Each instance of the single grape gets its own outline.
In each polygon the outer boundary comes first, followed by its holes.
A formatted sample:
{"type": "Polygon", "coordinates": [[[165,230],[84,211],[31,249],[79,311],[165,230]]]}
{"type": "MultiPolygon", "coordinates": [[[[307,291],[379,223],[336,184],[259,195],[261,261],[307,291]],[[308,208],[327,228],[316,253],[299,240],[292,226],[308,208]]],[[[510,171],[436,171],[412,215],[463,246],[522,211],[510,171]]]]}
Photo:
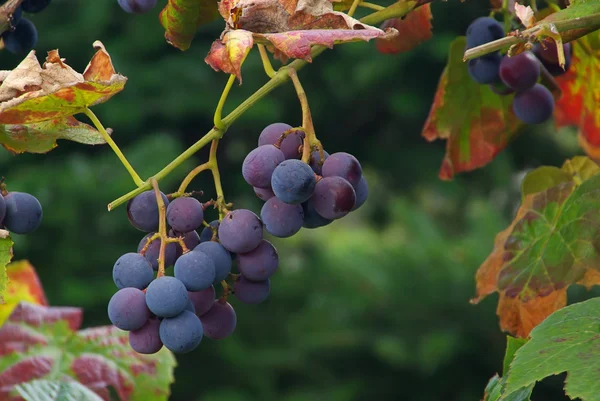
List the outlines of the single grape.
{"type": "Polygon", "coordinates": [[[368,197],[369,190],[367,181],[366,180],[363,176],[356,187],[355,191],[356,199],[355,204],[352,210],[354,211],[355,210],[361,207],[366,201],[368,197]]]}
{"type": "Polygon", "coordinates": [[[264,188],[269,188],[273,172],[278,165],[285,160],[284,153],[273,145],[263,145],[251,151],[246,157],[243,162],[242,169],[242,174],[247,183],[255,187],[264,188]]]}
{"type": "Polygon", "coordinates": [[[487,58],[479,57],[479,58],[468,60],[468,71],[471,78],[476,82],[480,84],[491,84],[500,81],[499,71],[502,58],[499,54],[496,54],[487,58]]]}
{"type": "Polygon", "coordinates": [[[261,219],[267,232],[277,237],[284,238],[289,237],[297,233],[302,227],[304,220],[304,213],[301,205],[291,205],[283,202],[276,197],[273,197],[264,204],[261,210],[261,219]]]}
{"type": "Polygon", "coordinates": [[[200,316],[206,313],[211,308],[213,303],[215,299],[215,290],[214,286],[210,286],[210,287],[204,290],[197,292],[188,292],[189,301],[190,300],[194,306],[196,315],[200,316]]]}
{"type": "Polygon", "coordinates": [[[516,94],[513,103],[513,110],[518,119],[527,124],[538,124],[546,121],[551,118],[554,108],[554,99],[551,92],[544,86],[540,84],[536,84],[535,86],[525,91],[516,94]]]}
{"type": "Polygon", "coordinates": [[[558,59],[558,54],[555,42],[545,43],[546,49],[539,45],[534,46],[534,52],[545,68],[554,76],[559,76],[565,74],[570,68],[572,60],[572,48],[570,43],[563,44],[563,48],[565,59],[565,68],[560,67],[558,59]]]}
{"type": "Polygon", "coordinates": [[[129,334],[129,342],[134,351],[143,354],[153,354],[159,351],[163,345],[159,335],[160,320],[156,318],[150,318],[143,327],[135,331],[131,331],[129,334]]]}
{"type": "MultiPolygon", "coordinates": [[[[142,231],[149,232],[158,231],[159,225],[159,212],[155,194],[154,191],[150,190],[142,193],[129,201],[127,205],[127,213],[130,223],[136,228],[142,231]]],[[[164,204],[168,206],[169,202],[165,194],[161,193],[164,204]]]]}
{"type": "Polygon", "coordinates": [[[25,18],[21,18],[19,22],[15,24],[14,30],[4,32],[2,35],[4,46],[6,50],[14,54],[23,54],[33,49],[37,43],[38,35],[35,25],[29,20],[25,18]]]}
{"type": "Polygon", "coordinates": [[[235,295],[241,302],[248,304],[260,304],[268,298],[270,291],[270,280],[260,281],[251,281],[242,276],[240,276],[236,281],[234,285],[235,295]]]}
{"type": "Polygon", "coordinates": [[[333,220],[327,219],[318,214],[315,209],[314,204],[315,198],[314,196],[302,204],[304,215],[304,220],[303,227],[311,229],[322,227],[327,225],[333,222],[333,220]]]}
{"type": "Polygon", "coordinates": [[[223,219],[219,225],[218,236],[221,243],[229,252],[238,253],[249,252],[257,247],[261,241],[263,236],[263,226],[258,216],[251,211],[246,209],[238,209],[229,212],[223,219]]]}
{"type": "Polygon", "coordinates": [[[147,306],[144,294],[141,290],[129,287],[121,289],[114,294],[110,300],[108,306],[108,316],[113,325],[121,329],[130,331],[137,330],[143,327],[151,316],[150,311],[147,306]]]}
{"type": "MultiPolygon", "coordinates": [[[[151,242],[144,255],[144,256],[150,263],[153,269],[156,271],[158,270],[158,260],[160,252],[160,248],[161,242],[159,237],[151,242]]],[[[174,243],[167,243],[165,249],[165,267],[168,267],[174,264],[176,259],[177,253],[177,245],[174,243]]],[[[149,233],[143,237],[138,246],[137,250],[138,254],[143,248],[146,244],[148,239],[156,233],[149,233]]]]}
{"type": "Polygon", "coordinates": [[[324,162],[329,156],[329,155],[324,149],[323,152],[323,160],[321,160],[321,156],[319,151],[317,150],[318,151],[313,151],[311,154],[310,163],[309,163],[311,167],[316,174],[321,175],[322,173],[322,166],[324,162]]]}
{"type": "Polygon", "coordinates": [[[160,317],[173,317],[184,311],[188,303],[187,291],[184,284],[176,278],[168,276],[163,276],[151,282],[146,291],[146,303],[151,312],[160,317]]]}
{"type": "Polygon", "coordinates": [[[523,91],[535,85],[540,75],[540,63],[536,57],[530,52],[524,52],[512,57],[505,56],[501,62],[499,72],[501,80],[509,87],[518,92],[523,91]]]}
{"type": "Polygon", "coordinates": [[[201,291],[211,286],[215,279],[215,266],[213,261],[209,256],[204,253],[195,251],[191,251],[178,258],[174,267],[174,276],[183,283],[188,291],[201,291]]]}
{"type": "Polygon", "coordinates": [[[3,222],[6,214],[6,202],[3,196],[0,193],[0,226],[3,226],[3,222]]]}
{"type": "Polygon", "coordinates": [[[314,172],[307,164],[299,160],[287,160],[278,165],[273,174],[271,182],[271,186],[277,198],[288,204],[298,204],[307,200],[311,195],[314,189],[316,181],[314,172]]]}
{"type": "Polygon", "coordinates": [[[266,280],[274,274],[278,268],[279,260],[277,252],[274,246],[268,240],[262,240],[259,246],[250,252],[237,254],[238,268],[241,274],[248,279],[254,281],[262,281],[266,280]]]}
{"type": "Polygon", "coordinates": [[[158,0],[117,0],[122,9],[127,12],[130,13],[142,14],[147,12],[154,8],[158,0]]]}
{"type": "Polygon", "coordinates": [[[171,226],[174,231],[187,233],[197,229],[201,226],[204,218],[203,206],[197,199],[190,197],[180,197],[172,201],[169,205],[166,212],[167,223],[171,226]]]}
{"type": "Polygon", "coordinates": [[[166,348],[176,353],[186,353],[195,349],[201,342],[203,335],[203,326],[199,319],[195,314],[188,311],[185,311],[174,317],[162,319],[159,330],[160,339],[166,348]]]}
{"type": "MultiPolygon", "coordinates": [[[[169,237],[175,238],[178,237],[182,237],[185,244],[188,250],[192,250],[201,242],[200,237],[196,231],[191,231],[186,233],[182,233],[174,232],[173,230],[169,230],[169,237]]],[[[183,250],[179,243],[175,243],[176,249],[176,260],[183,254],[183,250]]]]}
{"type": "Polygon", "coordinates": [[[258,198],[264,201],[266,201],[275,196],[275,195],[271,188],[261,188],[253,187],[255,193],[258,198]]]}
{"type": "MultiPolygon", "coordinates": [[[[283,139],[280,145],[280,149],[286,159],[300,159],[301,155],[300,148],[303,143],[304,133],[301,131],[295,131],[283,139]]],[[[258,140],[258,146],[261,146],[269,144],[274,146],[284,132],[292,128],[290,125],[283,123],[273,123],[263,129],[258,140]]]]}
{"type": "Polygon", "coordinates": [[[326,177],[320,180],[317,184],[313,195],[314,201],[314,207],[318,214],[327,219],[334,220],[343,217],[352,210],[356,202],[356,193],[348,181],[338,176],[326,177]]]}
{"type": "Polygon", "coordinates": [[[51,2],[51,0],[24,0],[21,4],[21,6],[24,12],[31,13],[37,13],[45,9],[51,2]]]}
{"type": "Polygon", "coordinates": [[[200,317],[206,337],[217,340],[225,338],[231,335],[235,330],[237,319],[235,311],[230,304],[222,300],[215,300],[210,310],[205,314],[200,317]]]}
{"type": "Polygon", "coordinates": [[[4,221],[4,225],[8,231],[17,234],[28,234],[34,231],[40,226],[43,216],[43,212],[41,204],[34,196],[27,193],[19,192],[10,192],[5,197],[6,209],[4,221]]]}
{"type": "Polygon", "coordinates": [[[210,227],[214,228],[218,230],[219,225],[219,221],[218,220],[214,220],[209,223],[210,228],[206,226],[202,231],[200,235],[200,243],[208,241],[211,241],[213,236],[213,230],[210,227]]]}
{"type": "Polygon", "coordinates": [[[220,243],[212,241],[208,241],[200,244],[194,249],[194,252],[201,252],[205,254],[214,262],[215,274],[214,282],[217,283],[226,279],[231,271],[232,259],[231,255],[220,243]]]}
{"type": "Polygon", "coordinates": [[[474,20],[468,27],[466,32],[467,48],[473,48],[501,38],[505,36],[503,27],[499,22],[492,18],[488,17],[481,17],[474,20]]]}
{"type": "Polygon", "coordinates": [[[114,265],[113,270],[113,280],[117,287],[120,289],[127,287],[133,287],[142,290],[146,288],[154,278],[154,275],[151,263],[143,256],[138,253],[126,253],[119,258],[114,265]]]}
{"type": "Polygon", "coordinates": [[[343,152],[338,152],[329,156],[324,163],[322,169],[322,177],[331,177],[338,176],[346,180],[354,187],[358,184],[362,176],[362,168],[359,162],[353,155],[343,152]]]}

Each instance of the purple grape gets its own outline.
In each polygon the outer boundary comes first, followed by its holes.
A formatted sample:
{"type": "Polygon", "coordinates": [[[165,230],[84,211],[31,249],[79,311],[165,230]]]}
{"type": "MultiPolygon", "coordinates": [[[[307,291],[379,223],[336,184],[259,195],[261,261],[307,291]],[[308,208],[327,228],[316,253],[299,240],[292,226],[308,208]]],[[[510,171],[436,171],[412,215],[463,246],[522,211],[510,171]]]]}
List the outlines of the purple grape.
{"type": "Polygon", "coordinates": [[[263,145],[251,151],[246,157],[243,162],[242,169],[242,174],[247,183],[255,187],[262,188],[269,188],[273,172],[278,165],[285,160],[285,158],[281,150],[272,145],[263,145]]]}
{"type": "Polygon", "coordinates": [[[323,161],[321,161],[321,158],[320,153],[317,149],[317,151],[313,151],[311,154],[310,163],[309,163],[311,167],[316,174],[321,175],[322,173],[322,166],[324,162],[329,156],[327,152],[323,150],[323,161]]]}
{"type": "Polygon", "coordinates": [[[499,71],[500,69],[500,64],[503,57],[496,53],[492,53],[494,56],[474,58],[468,61],[468,71],[471,78],[476,82],[480,84],[491,84],[500,81],[499,71]]]}
{"type": "Polygon", "coordinates": [[[172,317],[181,313],[187,307],[188,301],[187,291],[185,285],[179,280],[173,277],[167,276],[163,276],[151,282],[146,291],[146,303],[151,312],[160,317],[172,317]]]}
{"type": "MultiPolygon", "coordinates": [[[[301,153],[299,150],[303,143],[304,133],[301,131],[297,131],[287,136],[281,143],[280,150],[283,152],[285,159],[300,159],[301,153]]],[[[258,142],[258,146],[262,146],[268,144],[275,145],[284,132],[292,128],[292,127],[284,123],[273,123],[265,128],[260,134],[258,142]]]]}
{"type": "Polygon", "coordinates": [[[368,197],[369,190],[367,181],[366,180],[363,176],[359,182],[355,190],[356,198],[355,204],[352,210],[354,211],[355,210],[361,207],[366,201],[368,197]]]}
{"type": "Polygon", "coordinates": [[[36,230],[41,224],[43,216],[43,212],[41,204],[34,196],[27,193],[19,192],[10,192],[5,197],[6,209],[3,223],[7,230],[16,234],[28,234],[36,230]]]}
{"type": "Polygon", "coordinates": [[[33,49],[37,43],[38,37],[37,30],[33,22],[25,18],[21,18],[15,25],[15,29],[11,31],[5,31],[2,35],[4,46],[5,49],[11,53],[16,54],[23,54],[33,49]]]}
{"type": "Polygon", "coordinates": [[[260,304],[268,298],[270,291],[270,280],[260,281],[251,281],[242,276],[240,276],[234,285],[235,293],[236,298],[242,302],[248,304],[260,304]]]}
{"type": "Polygon", "coordinates": [[[206,313],[212,306],[215,299],[215,291],[214,286],[210,286],[210,287],[204,290],[197,292],[188,292],[188,296],[194,307],[196,315],[200,316],[206,313]]]}
{"type": "Polygon", "coordinates": [[[334,220],[343,217],[352,210],[356,202],[356,194],[353,188],[348,181],[338,176],[326,177],[320,180],[317,184],[313,196],[315,209],[319,215],[330,220],[334,220]]]}
{"type": "Polygon", "coordinates": [[[181,197],[172,201],[169,205],[166,212],[167,223],[170,225],[175,232],[182,232],[187,233],[195,230],[202,225],[204,217],[203,206],[197,199],[190,197],[181,197]]]}
{"type": "MultiPolygon", "coordinates": [[[[155,194],[153,190],[142,193],[129,201],[127,205],[127,212],[130,223],[136,228],[142,231],[149,232],[153,232],[158,231],[159,225],[159,212],[155,194]]],[[[164,204],[168,206],[169,202],[166,196],[161,192],[164,204]]]]}
{"type": "Polygon", "coordinates": [[[322,177],[331,177],[338,176],[346,180],[354,187],[358,184],[362,176],[362,169],[360,164],[356,158],[352,155],[344,152],[338,152],[329,156],[322,166],[322,177]]]}
{"type": "Polygon", "coordinates": [[[226,279],[231,271],[232,259],[231,255],[220,243],[212,241],[200,243],[194,250],[194,252],[201,252],[205,254],[213,261],[215,269],[215,275],[214,282],[219,282],[226,279]]]}
{"type": "MultiPolygon", "coordinates": [[[[161,242],[159,237],[151,242],[144,255],[144,256],[150,263],[154,271],[158,271],[158,260],[160,252],[160,246],[161,242]]],[[[177,247],[176,243],[167,243],[165,249],[165,268],[174,264],[177,257],[177,247]]],[[[147,242],[148,238],[152,237],[155,233],[149,233],[141,240],[138,246],[137,251],[139,254],[147,242]]]]}
{"type": "Polygon", "coordinates": [[[515,91],[520,92],[530,88],[535,85],[540,75],[540,63],[536,57],[530,52],[524,52],[512,57],[507,56],[502,59],[499,72],[501,80],[509,87],[515,91]]]}
{"type": "Polygon", "coordinates": [[[263,236],[262,223],[256,214],[246,209],[238,209],[229,212],[220,223],[218,231],[218,236],[221,243],[228,251],[235,253],[241,253],[248,252],[256,248],[260,243],[263,236]]]}
{"type": "MultiPolygon", "coordinates": [[[[192,231],[185,233],[181,233],[170,230],[169,233],[169,237],[175,238],[178,237],[183,237],[183,240],[186,246],[190,251],[194,249],[200,242],[200,237],[196,231],[192,231]]],[[[179,243],[175,243],[176,249],[176,260],[183,254],[183,250],[179,243]]]]}
{"type": "Polygon", "coordinates": [[[333,220],[326,219],[317,213],[314,206],[314,196],[307,201],[302,204],[303,209],[304,213],[304,220],[303,227],[310,229],[319,228],[327,225],[333,222],[333,220]]]}
{"type": "Polygon", "coordinates": [[[154,278],[154,274],[151,263],[143,256],[138,253],[128,253],[121,256],[114,265],[113,270],[113,280],[116,286],[120,289],[127,287],[133,287],[142,290],[146,288],[154,278]]]}
{"type": "Polygon", "coordinates": [[[157,0],[117,0],[122,9],[128,13],[142,14],[147,12],[156,6],[157,0]]]}
{"type": "Polygon", "coordinates": [[[264,201],[266,201],[275,196],[275,195],[271,188],[259,188],[255,187],[253,188],[255,193],[258,198],[264,201]]]}
{"type": "Polygon", "coordinates": [[[480,17],[473,21],[469,26],[466,32],[467,48],[472,48],[500,39],[505,36],[503,27],[499,22],[492,18],[488,17],[480,17]]]}
{"type": "Polygon", "coordinates": [[[203,336],[203,326],[199,319],[195,314],[188,311],[183,311],[182,313],[174,317],[162,319],[159,329],[159,333],[160,339],[166,348],[176,353],[186,353],[191,351],[199,345],[203,336]]]}
{"type": "Polygon", "coordinates": [[[108,316],[113,325],[123,330],[133,331],[142,328],[151,316],[150,311],[147,306],[144,294],[141,290],[129,287],[121,289],[114,294],[110,300],[108,306],[108,316]]]}
{"type": "Polygon", "coordinates": [[[551,118],[554,108],[554,99],[551,92],[547,88],[540,84],[538,84],[523,92],[517,93],[513,101],[513,109],[518,119],[527,124],[537,124],[542,123],[551,118]]]}
{"type": "Polygon", "coordinates": [[[188,291],[200,291],[209,288],[215,280],[215,266],[213,261],[209,256],[202,252],[192,251],[178,258],[174,267],[174,276],[183,283],[188,291]]]}
{"type": "Polygon", "coordinates": [[[213,231],[210,227],[214,228],[218,230],[219,225],[219,221],[218,220],[214,220],[209,223],[209,227],[205,227],[202,231],[200,235],[200,243],[206,242],[207,241],[211,241],[213,236],[213,231]]]}
{"type": "Polygon", "coordinates": [[[283,202],[276,197],[273,197],[264,204],[261,210],[261,219],[267,232],[277,237],[284,238],[289,237],[297,233],[302,227],[304,220],[304,213],[301,205],[291,205],[283,202]]]}
{"type": "Polygon", "coordinates": [[[205,314],[200,317],[206,337],[216,340],[225,338],[231,335],[234,331],[236,326],[237,320],[235,311],[230,304],[222,300],[215,300],[210,310],[205,314]]]}
{"type": "Polygon", "coordinates": [[[159,351],[163,345],[160,339],[159,332],[160,321],[156,318],[150,318],[143,327],[135,331],[131,331],[129,334],[129,342],[134,351],[143,354],[153,354],[159,351]]]}
{"type": "Polygon", "coordinates": [[[560,67],[558,59],[558,54],[556,44],[554,41],[547,43],[545,49],[540,45],[536,45],[534,49],[535,54],[549,72],[554,76],[558,76],[562,75],[568,71],[571,65],[572,59],[572,48],[570,43],[563,44],[563,48],[565,59],[565,68],[560,67]]]}
{"type": "Polygon", "coordinates": [[[277,198],[288,204],[298,204],[304,202],[311,196],[315,186],[316,181],[314,172],[307,164],[299,160],[287,160],[278,165],[273,174],[271,182],[271,187],[277,198]]]}
{"type": "Polygon", "coordinates": [[[37,13],[43,10],[50,4],[51,0],[25,0],[21,3],[21,7],[24,12],[31,13],[37,13]]]}
{"type": "Polygon", "coordinates": [[[5,217],[6,213],[6,202],[3,196],[0,193],[0,225],[3,226],[3,221],[5,217]]]}
{"type": "Polygon", "coordinates": [[[274,246],[267,240],[262,240],[258,247],[250,252],[237,254],[238,268],[241,274],[248,279],[254,281],[264,281],[271,277],[276,271],[278,267],[279,261],[277,252],[274,246]]]}

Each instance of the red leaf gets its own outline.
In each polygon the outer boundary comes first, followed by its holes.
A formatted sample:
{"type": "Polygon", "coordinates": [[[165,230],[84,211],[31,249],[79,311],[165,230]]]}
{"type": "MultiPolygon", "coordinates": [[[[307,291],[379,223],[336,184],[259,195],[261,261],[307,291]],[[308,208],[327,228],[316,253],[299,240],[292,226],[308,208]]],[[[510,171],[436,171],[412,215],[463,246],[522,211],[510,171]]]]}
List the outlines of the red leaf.
{"type": "Polygon", "coordinates": [[[51,372],[55,361],[51,356],[33,356],[21,360],[17,363],[11,366],[0,373],[0,399],[4,400],[12,390],[15,385],[24,382],[44,377],[51,372]]]}
{"type": "Polygon", "coordinates": [[[104,399],[110,401],[110,395],[108,387],[111,386],[115,389],[121,400],[128,400],[133,391],[133,381],[117,369],[115,369],[114,363],[111,363],[104,357],[96,355],[82,355],[73,361],[71,368],[75,376],[80,383],[90,388],[104,399]]]}
{"type": "Polygon", "coordinates": [[[216,40],[212,45],[208,55],[204,61],[211,66],[216,71],[222,71],[229,74],[234,74],[242,83],[241,71],[241,67],[247,55],[254,43],[252,33],[244,30],[235,30],[226,32],[221,40],[216,40]]]}
{"type": "Polygon", "coordinates": [[[49,324],[61,321],[66,321],[71,329],[72,330],[76,330],[81,326],[82,320],[82,312],[81,308],[69,307],[48,307],[22,302],[14,309],[8,320],[9,322],[18,323],[24,323],[35,327],[49,324]]]}
{"type": "Polygon", "coordinates": [[[411,50],[432,37],[432,26],[431,22],[432,16],[430,8],[430,4],[426,4],[409,13],[404,19],[394,18],[387,20],[382,24],[381,29],[395,28],[400,34],[390,39],[385,39],[377,38],[376,45],[378,51],[384,54],[397,54],[411,50]]]}
{"type": "Polygon", "coordinates": [[[11,323],[7,323],[2,326],[2,330],[0,330],[0,356],[9,354],[13,352],[25,352],[30,346],[38,344],[48,344],[45,336],[25,326],[11,323]]]}

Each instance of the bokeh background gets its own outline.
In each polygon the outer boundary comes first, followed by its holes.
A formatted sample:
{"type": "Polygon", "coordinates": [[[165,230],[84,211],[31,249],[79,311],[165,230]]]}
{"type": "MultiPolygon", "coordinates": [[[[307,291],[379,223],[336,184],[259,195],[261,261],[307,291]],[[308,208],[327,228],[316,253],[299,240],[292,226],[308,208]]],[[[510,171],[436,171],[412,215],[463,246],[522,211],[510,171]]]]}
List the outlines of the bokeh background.
{"type": "MultiPolygon", "coordinates": [[[[552,124],[525,130],[491,165],[444,183],[437,178],[445,143],[427,143],[420,136],[452,38],[463,33],[471,20],[489,12],[487,1],[434,3],[434,38],[406,55],[379,55],[372,43],[347,44],[328,51],[299,73],[309,98],[318,135],[329,152],[348,151],[361,161],[372,191],[366,205],[350,216],[318,231],[304,230],[291,239],[274,241],[282,258],[269,301],[255,307],[233,302],[238,314],[238,328],[231,338],[217,342],[206,339],[194,353],[178,357],[172,401],[337,401],[356,400],[465,401],[481,399],[487,380],[501,368],[505,339],[497,324],[495,295],[474,307],[468,302],[474,293],[474,273],[491,249],[495,234],[508,224],[519,202],[519,182],[526,170],[543,164],[560,165],[565,158],[580,153],[574,131],[556,132],[552,124]]],[[[94,109],[143,178],[156,172],[212,127],[212,114],[228,76],[215,72],[202,61],[224,24],[220,21],[201,28],[189,52],[180,52],[165,43],[157,15],[165,0],[153,12],[142,16],[126,15],[114,1],[55,0],[47,10],[31,17],[39,30],[38,56],[55,47],[75,69],[83,71],[93,53],[92,41],[102,39],[118,71],[130,78],[124,92],[94,109]]],[[[86,326],[107,324],[106,305],[115,288],[111,278],[112,264],[121,254],[135,250],[142,235],[128,223],[124,206],[108,213],[105,205],[133,188],[133,183],[110,149],[61,142],[58,148],[46,155],[13,155],[0,149],[0,173],[8,178],[9,189],[33,192],[44,205],[44,223],[35,234],[16,238],[16,259],[28,258],[37,268],[51,304],[84,307],[86,326]]],[[[262,205],[241,177],[241,160],[255,145],[262,127],[278,120],[299,126],[302,115],[291,84],[274,91],[237,121],[226,135],[218,151],[227,200],[258,212],[262,205]]],[[[257,54],[254,50],[243,67],[244,84],[234,87],[226,107],[227,112],[267,81],[257,54]]],[[[202,151],[161,182],[162,190],[172,192],[190,168],[206,160],[207,152],[202,151]]],[[[535,388],[534,399],[551,401],[564,399],[560,376],[535,388]]],[[[209,175],[194,180],[193,188],[215,195],[209,175]]],[[[0,69],[13,69],[21,58],[1,52],[0,69]]],[[[572,300],[584,296],[582,289],[573,289],[572,300]]]]}

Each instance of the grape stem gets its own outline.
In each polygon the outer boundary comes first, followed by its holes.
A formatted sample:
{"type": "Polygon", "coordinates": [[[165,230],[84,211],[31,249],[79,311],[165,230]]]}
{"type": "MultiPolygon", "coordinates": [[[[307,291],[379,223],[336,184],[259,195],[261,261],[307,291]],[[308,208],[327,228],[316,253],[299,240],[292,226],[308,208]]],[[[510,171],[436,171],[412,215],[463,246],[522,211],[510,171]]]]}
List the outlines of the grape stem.
{"type": "Polygon", "coordinates": [[[265,72],[269,78],[273,78],[274,77],[276,73],[271,64],[266,48],[263,44],[257,44],[257,45],[261,59],[265,72]]]}
{"type": "Polygon", "coordinates": [[[352,17],[356,11],[360,2],[360,0],[353,0],[352,4],[347,14],[348,16],[352,17]]]}
{"type": "Polygon", "coordinates": [[[361,7],[370,9],[378,11],[384,10],[385,8],[384,6],[380,6],[380,5],[368,2],[360,2],[358,5],[361,7]]]}
{"type": "Polygon", "coordinates": [[[0,6],[0,34],[1,34],[10,29],[12,24],[12,17],[15,11],[21,4],[23,0],[8,0],[4,4],[0,6]]]}
{"type": "Polygon", "coordinates": [[[159,189],[158,182],[155,178],[151,178],[151,184],[153,188],[155,193],[158,206],[159,214],[159,232],[158,232],[161,241],[158,262],[158,268],[157,279],[165,275],[165,251],[168,239],[166,228],[166,207],[159,189]]]}
{"type": "Polygon", "coordinates": [[[318,145],[319,142],[316,136],[312,119],[311,113],[306,94],[302,86],[296,71],[292,68],[286,68],[289,76],[292,81],[301,105],[302,113],[302,124],[305,134],[302,157],[302,161],[306,163],[310,161],[311,150],[313,145],[318,145]]]}
{"type": "Polygon", "coordinates": [[[160,234],[159,233],[155,233],[155,234],[151,236],[147,239],[145,244],[141,250],[140,249],[139,253],[144,256],[152,242],[157,239],[160,238],[160,234]]]}
{"type": "Polygon", "coordinates": [[[214,126],[219,130],[225,132],[226,127],[223,123],[222,116],[222,111],[229,93],[234,82],[236,78],[235,74],[231,74],[222,93],[214,114],[214,126]]]}

